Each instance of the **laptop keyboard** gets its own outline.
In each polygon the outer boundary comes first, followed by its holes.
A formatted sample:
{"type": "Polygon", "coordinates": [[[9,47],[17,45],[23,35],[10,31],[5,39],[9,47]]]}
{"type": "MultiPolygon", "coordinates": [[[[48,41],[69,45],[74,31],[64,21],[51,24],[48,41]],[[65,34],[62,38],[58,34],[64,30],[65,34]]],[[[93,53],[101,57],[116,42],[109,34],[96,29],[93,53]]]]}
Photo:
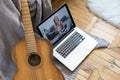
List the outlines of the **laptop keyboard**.
{"type": "Polygon", "coordinates": [[[69,52],[72,52],[82,41],[86,38],[84,37],[79,33],[78,32],[74,32],[68,39],[59,46],[56,50],[59,54],[65,58],[71,53],[69,52]]]}

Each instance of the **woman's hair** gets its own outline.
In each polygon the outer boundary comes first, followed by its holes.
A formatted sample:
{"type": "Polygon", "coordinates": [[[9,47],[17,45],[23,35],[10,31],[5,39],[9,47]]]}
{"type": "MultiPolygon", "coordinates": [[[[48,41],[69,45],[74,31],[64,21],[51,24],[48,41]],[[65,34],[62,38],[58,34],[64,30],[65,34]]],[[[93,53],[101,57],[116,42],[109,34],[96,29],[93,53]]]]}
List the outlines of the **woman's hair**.
{"type": "Polygon", "coordinates": [[[59,22],[59,20],[58,16],[55,16],[53,22],[54,20],[55,25],[57,25],[56,20],[55,22],[56,17],[58,20],[59,22]]]}

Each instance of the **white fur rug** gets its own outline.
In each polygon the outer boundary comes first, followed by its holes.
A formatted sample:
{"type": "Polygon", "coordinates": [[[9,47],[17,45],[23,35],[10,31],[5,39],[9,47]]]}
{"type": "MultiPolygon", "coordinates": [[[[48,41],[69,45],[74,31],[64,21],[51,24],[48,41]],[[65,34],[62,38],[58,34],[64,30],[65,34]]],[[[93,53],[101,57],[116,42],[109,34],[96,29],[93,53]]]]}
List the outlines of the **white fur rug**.
{"type": "Polygon", "coordinates": [[[120,0],[87,0],[87,5],[92,12],[98,16],[102,18],[108,22],[109,22],[116,26],[120,28],[120,0]]]}

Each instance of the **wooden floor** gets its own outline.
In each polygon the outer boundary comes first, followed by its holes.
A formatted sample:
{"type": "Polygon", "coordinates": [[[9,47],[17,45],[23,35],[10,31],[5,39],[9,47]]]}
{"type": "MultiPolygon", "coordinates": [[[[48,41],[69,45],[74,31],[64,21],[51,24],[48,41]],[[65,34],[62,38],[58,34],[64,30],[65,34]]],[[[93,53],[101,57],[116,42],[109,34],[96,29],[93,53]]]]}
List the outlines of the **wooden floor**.
{"type": "MultiPolygon", "coordinates": [[[[92,14],[86,6],[86,0],[53,0],[52,4],[53,6],[53,11],[55,10],[63,4],[66,3],[68,4],[70,11],[73,17],[75,22],[81,29],[91,33],[92,34],[102,38],[110,42],[109,48],[105,48],[99,49],[94,50],[83,62],[80,66],[79,72],[75,80],[88,80],[89,77],[94,70],[100,71],[99,72],[100,76],[98,77],[99,79],[97,80],[120,80],[120,49],[117,47],[120,47],[120,29],[116,28],[112,24],[108,23],[100,18],[92,14]]],[[[96,80],[95,77],[94,79],[90,79],[92,80],[96,80]]]]}
{"type": "MultiPolygon", "coordinates": [[[[53,0],[52,3],[53,7],[53,11],[55,10],[62,5],[62,4],[67,3],[70,9],[70,10],[75,22],[81,29],[91,33],[104,39],[111,43],[110,44],[109,48],[97,49],[92,52],[83,62],[84,63],[80,64],[80,68],[77,76],[75,80],[88,80],[89,77],[94,70],[98,70],[100,75],[101,76],[98,76],[99,79],[97,80],[120,80],[120,49],[118,48],[116,48],[120,46],[120,29],[115,28],[115,27],[103,20],[97,17],[90,12],[88,8],[86,8],[86,0],[53,0]]],[[[90,80],[96,80],[95,78],[93,79],[90,80]]],[[[96,73],[96,75],[95,77],[98,75],[96,73]]]]}

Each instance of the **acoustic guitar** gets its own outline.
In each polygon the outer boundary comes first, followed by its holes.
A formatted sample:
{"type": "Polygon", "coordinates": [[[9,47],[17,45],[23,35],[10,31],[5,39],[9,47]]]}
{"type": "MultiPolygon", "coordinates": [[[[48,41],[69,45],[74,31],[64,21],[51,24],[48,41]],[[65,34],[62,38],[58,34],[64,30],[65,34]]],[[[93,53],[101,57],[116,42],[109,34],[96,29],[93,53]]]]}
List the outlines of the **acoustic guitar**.
{"type": "Polygon", "coordinates": [[[25,40],[20,41],[18,44],[13,47],[12,54],[12,58],[14,62],[16,65],[16,71],[15,75],[14,75],[12,80],[64,80],[64,78],[62,74],[57,67],[53,64],[52,59],[52,50],[53,52],[51,45],[48,40],[42,39],[35,39],[34,33],[31,20],[28,4],[28,1],[26,0],[21,0],[22,17],[24,26],[25,40]]]}

